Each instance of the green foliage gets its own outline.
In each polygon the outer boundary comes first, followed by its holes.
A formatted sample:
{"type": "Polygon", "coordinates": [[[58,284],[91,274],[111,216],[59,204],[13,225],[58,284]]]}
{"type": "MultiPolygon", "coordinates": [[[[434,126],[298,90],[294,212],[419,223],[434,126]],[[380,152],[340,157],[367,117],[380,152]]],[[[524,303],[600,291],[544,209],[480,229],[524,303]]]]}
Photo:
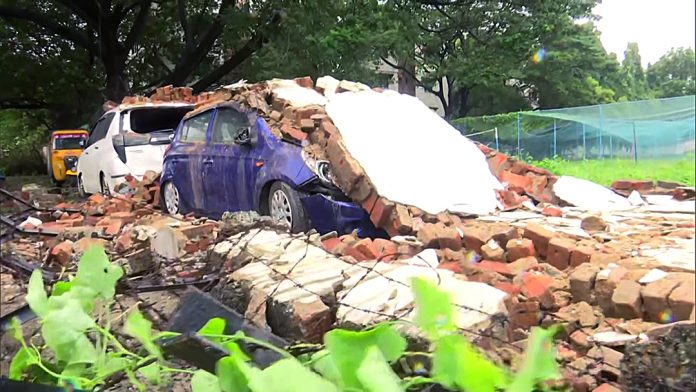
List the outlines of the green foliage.
{"type": "Polygon", "coordinates": [[[636,163],[631,160],[621,159],[590,160],[582,161],[571,161],[560,158],[553,159],[549,158],[539,161],[527,160],[532,164],[549,170],[557,175],[567,175],[587,179],[605,186],[610,186],[615,180],[624,179],[674,181],[692,186],[696,186],[696,166],[694,154],[690,154],[685,157],[676,159],[652,159],[640,160],[636,163]]]}
{"type": "Polygon", "coordinates": [[[88,248],[80,261],[76,276],[69,282],[63,282],[55,287],[50,297],[45,292],[41,270],[35,270],[30,279],[27,296],[29,306],[41,320],[41,335],[45,345],[37,347],[34,342],[25,340],[18,320],[13,320],[14,336],[23,346],[13,359],[10,368],[10,378],[38,381],[60,385],[71,385],[77,388],[90,390],[102,384],[116,373],[125,372],[133,377],[133,383],[142,390],[148,388],[133,375],[137,373],[154,385],[162,383],[164,371],[177,371],[167,367],[153,339],[151,324],[139,311],[131,311],[125,324],[125,330],[139,341],[150,354],[143,357],[129,351],[115,338],[110,330],[111,320],[110,308],[115,292],[116,281],[124,274],[119,266],[110,264],[102,247],[88,248]]]}
{"type": "Polygon", "coordinates": [[[456,312],[449,295],[430,280],[415,278],[412,283],[417,312],[416,324],[431,342],[433,367],[431,377],[419,376],[401,379],[391,366],[406,355],[407,342],[393,323],[382,323],[363,331],[336,329],[326,333],[324,340],[326,348],[309,356],[293,357],[284,350],[247,336],[241,332],[225,335],[226,321],[220,318],[212,319],[198,331],[199,335],[226,347],[230,354],[217,362],[216,376],[202,370],[188,371],[169,368],[156,342],[157,337],[171,333],[154,334],[151,323],[139,311],[130,311],[124,324],[124,331],[138,341],[146,353],[142,355],[129,351],[110,332],[111,319],[109,312],[116,282],[123,272],[120,268],[109,263],[102,248],[94,247],[85,252],[74,279],[55,288],[50,297],[45,292],[40,271],[35,271],[30,280],[27,301],[41,319],[41,331],[45,346],[38,347],[32,342],[25,342],[18,319],[13,320],[13,335],[22,345],[10,364],[10,375],[13,379],[34,380],[90,390],[103,384],[116,373],[125,373],[133,385],[141,390],[168,383],[167,374],[173,372],[192,372],[191,387],[193,392],[254,392],[337,391],[398,392],[419,384],[440,384],[451,389],[470,392],[502,390],[519,391],[533,391],[542,383],[559,377],[552,340],[556,330],[537,329],[532,332],[523,368],[514,376],[488,359],[459,333],[455,319],[456,312]],[[239,344],[245,342],[279,352],[284,357],[263,370],[256,367],[239,344]]]}
{"type": "Polygon", "coordinates": [[[647,80],[650,88],[654,90],[657,98],[664,98],[696,94],[696,54],[692,48],[678,48],[671,50],[660,58],[655,64],[648,66],[647,75],[647,80]]]}

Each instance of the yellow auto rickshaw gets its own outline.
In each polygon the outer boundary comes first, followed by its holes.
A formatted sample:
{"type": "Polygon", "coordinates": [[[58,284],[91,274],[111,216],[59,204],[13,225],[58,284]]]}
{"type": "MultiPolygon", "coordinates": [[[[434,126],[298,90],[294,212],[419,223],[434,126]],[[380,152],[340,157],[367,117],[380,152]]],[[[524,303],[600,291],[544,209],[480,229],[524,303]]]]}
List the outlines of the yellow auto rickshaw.
{"type": "Polygon", "coordinates": [[[57,185],[61,185],[67,180],[74,179],[77,173],[77,162],[85,147],[89,135],[87,130],[77,129],[79,130],[56,130],[51,133],[50,141],[46,149],[46,158],[48,165],[48,172],[53,182],[57,185]]]}

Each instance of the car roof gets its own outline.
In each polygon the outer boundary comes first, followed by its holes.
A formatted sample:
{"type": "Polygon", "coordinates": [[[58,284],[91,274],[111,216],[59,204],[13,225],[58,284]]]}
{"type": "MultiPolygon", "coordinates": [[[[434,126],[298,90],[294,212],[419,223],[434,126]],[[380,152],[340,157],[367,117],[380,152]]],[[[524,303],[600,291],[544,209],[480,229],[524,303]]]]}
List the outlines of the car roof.
{"type": "Polygon", "coordinates": [[[196,106],[190,103],[184,102],[159,102],[155,103],[149,102],[138,102],[140,103],[128,104],[122,104],[115,107],[104,113],[116,113],[128,110],[137,109],[154,108],[177,107],[189,107],[192,109],[196,106]]]}
{"type": "Polygon", "coordinates": [[[229,107],[248,114],[258,112],[254,109],[245,108],[237,102],[233,101],[226,101],[217,101],[209,103],[204,104],[187,113],[183,118],[184,120],[193,117],[197,115],[217,108],[224,107],[229,107]]]}

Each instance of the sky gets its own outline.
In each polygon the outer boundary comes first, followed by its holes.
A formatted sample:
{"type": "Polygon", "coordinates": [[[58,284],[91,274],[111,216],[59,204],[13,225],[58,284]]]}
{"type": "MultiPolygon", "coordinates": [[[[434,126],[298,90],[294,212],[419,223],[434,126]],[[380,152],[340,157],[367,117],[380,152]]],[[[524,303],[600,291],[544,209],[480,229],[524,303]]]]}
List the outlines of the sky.
{"type": "Polygon", "coordinates": [[[623,58],[626,47],[629,42],[637,42],[639,47],[643,66],[655,62],[672,47],[694,47],[696,34],[695,9],[696,0],[604,0],[594,8],[594,13],[602,18],[596,23],[601,35],[601,39],[606,51],[616,53],[620,62],[623,58]]]}

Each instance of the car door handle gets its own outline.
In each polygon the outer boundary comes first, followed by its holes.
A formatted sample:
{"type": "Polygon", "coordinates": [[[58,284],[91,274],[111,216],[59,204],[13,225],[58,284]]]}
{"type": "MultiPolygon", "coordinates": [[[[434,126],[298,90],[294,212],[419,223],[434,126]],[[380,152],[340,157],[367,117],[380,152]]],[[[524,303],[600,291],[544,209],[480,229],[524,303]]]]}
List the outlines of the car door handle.
{"type": "Polygon", "coordinates": [[[95,146],[94,149],[97,150],[100,148],[97,146],[95,146]]]}
{"type": "Polygon", "coordinates": [[[211,159],[204,159],[203,162],[203,164],[207,165],[211,165],[215,162],[211,159]]]}

